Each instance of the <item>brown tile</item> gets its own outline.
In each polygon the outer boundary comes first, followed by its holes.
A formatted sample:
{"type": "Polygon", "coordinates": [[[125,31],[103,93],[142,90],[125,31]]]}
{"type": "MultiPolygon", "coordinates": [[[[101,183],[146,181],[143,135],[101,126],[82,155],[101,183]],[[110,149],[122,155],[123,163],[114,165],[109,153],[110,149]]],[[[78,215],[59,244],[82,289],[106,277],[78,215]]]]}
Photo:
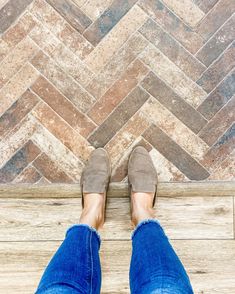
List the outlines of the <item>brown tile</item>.
{"type": "Polygon", "coordinates": [[[67,46],[76,54],[83,59],[93,50],[93,46],[76,30],[66,22],[62,16],[46,2],[41,0],[35,0],[30,11],[34,15],[36,19],[38,19],[43,26],[50,30],[52,34],[53,34],[62,42],[67,46]]]}
{"type": "Polygon", "coordinates": [[[123,74],[130,63],[134,61],[134,60],[142,51],[147,46],[148,42],[140,33],[136,32],[133,36],[132,35],[123,46],[115,54],[111,60],[88,85],[87,88],[91,94],[93,94],[97,99],[101,97],[116,80],[123,74]]]}
{"type": "Polygon", "coordinates": [[[209,175],[205,168],[204,168],[194,159],[185,151],[177,144],[164,133],[161,129],[154,125],[153,125],[143,133],[143,137],[154,147],[164,156],[171,162],[183,173],[191,180],[202,180],[206,179],[209,175]]]}
{"type": "Polygon", "coordinates": [[[73,181],[58,165],[54,162],[44,153],[43,153],[33,162],[33,166],[37,168],[36,169],[40,171],[41,174],[43,174],[43,176],[51,182],[58,183],[73,183],[73,181]]]}
{"type": "Polygon", "coordinates": [[[25,167],[37,157],[40,153],[41,152],[39,148],[30,141],[27,141],[29,142],[25,144],[25,146],[20,149],[0,170],[0,182],[3,183],[10,182],[18,175],[22,172],[25,167]]]}
{"type": "Polygon", "coordinates": [[[41,174],[32,166],[30,165],[24,169],[14,180],[13,182],[16,183],[29,183],[31,184],[36,183],[42,178],[41,174]]]}
{"type": "Polygon", "coordinates": [[[186,50],[169,34],[160,27],[157,23],[150,19],[148,19],[146,23],[139,29],[140,33],[142,34],[152,43],[164,54],[182,70],[187,75],[194,81],[198,79],[202,73],[205,69],[207,68],[203,65],[186,50]]]}
{"type": "Polygon", "coordinates": [[[49,57],[41,51],[32,59],[31,63],[40,72],[50,81],[77,107],[80,111],[85,112],[88,110],[95,101],[95,98],[82,88],[82,86],[74,80],[71,76],[66,73],[55,63],[53,59],[49,57]]]}
{"type": "Polygon", "coordinates": [[[235,124],[233,124],[226,132],[211,148],[204,156],[205,157],[201,160],[201,164],[202,164],[208,169],[212,170],[218,166],[220,162],[222,162],[235,148],[235,124]]]}
{"type": "Polygon", "coordinates": [[[38,71],[31,65],[31,64],[27,63],[9,80],[9,82],[3,86],[0,90],[0,116],[9,108],[10,108],[13,103],[23,94],[38,77],[39,75],[38,71]]]}
{"type": "Polygon", "coordinates": [[[235,179],[235,148],[234,151],[229,155],[227,157],[219,166],[212,171],[210,176],[209,179],[210,180],[219,180],[234,181],[235,179]]]}
{"type": "Polygon", "coordinates": [[[224,51],[229,44],[234,41],[235,35],[235,15],[233,15],[214,35],[197,53],[196,56],[199,60],[207,66],[209,66],[212,62],[218,58],[220,54],[224,51]]]}
{"type": "Polygon", "coordinates": [[[200,23],[197,29],[197,31],[203,38],[207,40],[208,39],[214,34],[221,25],[223,25],[226,20],[232,15],[235,10],[235,1],[227,0],[221,0],[214,7],[206,16],[200,23]]]}
{"type": "Polygon", "coordinates": [[[150,72],[146,78],[142,81],[141,86],[146,90],[171,112],[195,133],[198,133],[207,122],[207,120],[203,118],[204,117],[183,99],[179,96],[169,87],[154,74],[155,73],[150,72]]]}
{"type": "Polygon", "coordinates": [[[9,0],[0,10],[0,34],[1,34],[7,30],[15,21],[20,15],[27,7],[33,0],[9,0]]]}
{"type": "Polygon", "coordinates": [[[37,107],[33,109],[32,114],[39,120],[41,124],[45,127],[70,150],[80,159],[84,162],[88,159],[91,152],[93,148],[89,145],[87,141],[68,124],[58,115],[45,103],[40,103],[37,107]]]}
{"type": "Polygon", "coordinates": [[[215,89],[201,104],[197,109],[200,113],[201,113],[209,120],[232,98],[235,93],[235,71],[232,71],[215,89]]]}
{"type": "Polygon", "coordinates": [[[29,32],[34,28],[35,24],[36,24],[31,15],[27,12],[24,15],[19,18],[18,22],[11,27],[1,36],[0,45],[0,61],[8,54],[10,50],[26,37],[29,32]]]}
{"type": "Polygon", "coordinates": [[[1,63],[0,72],[0,88],[2,88],[22,67],[26,63],[37,53],[39,49],[36,45],[30,38],[27,37],[19,43],[4,59],[1,63]]]}
{"type": "Polygon", "coordinates": [[[92,118],[96,123],[100,125],[113,110],[129,93],[131,91],[135,88],[139,81],[142,80],[148,71],[147,67],[140,61],[136,60],[133,64],[130,65],[126,71],[102,97],[97,101],[88,113],[88,116],[92,118]]]}
{"type": "Polygon", "coordinates": [[[231,125],[235,120],[235,95],[234,98],[229,101],[209,122],[200,132],[198,136],[202,139],[210,146],[214,144],[231,125]]]}
{"type": "Polygon", "coordinates": [[[81,33],[93,22],[89,19],[89,17],[84,14],[72,1],[68,0],[46,0],[49,4],[53,6],[53,8],[57,10],[70,24],[73,27],[81,33]]]}
{"type": "Polygon", "coordinates": [[[106,120],[88,137],[88,141],[95,147],[99,147],[103,146],[108,143],[108,142],[116,133],[134,114],[144,103],[149,97],[147,93],[146,93],[138,87],[136,87],[116,108],[106,120]]]}
{"type": "Polygon", "coordinates": [[[38,102],[38,98],[29,90],[28,90],[7,110],[0,118],[0,138],[4,136],[6,134],[18,124],[32,109],[38,102]]]}
{"type": "Polygon", "coordinates": [[[210,92],[216,87],[219,82],[223,80],[223,79],[233,68],[235,64],[235,42],[233,42],[230,47],[226,50],[224,52],[210,67],[206,70],[197,82],[198,85],[202,86],[202,87],[205,91],[209,93],[210,92]]]}
{"type": "Polygon", "coordinates": [[[106,145],[105,147],[109,154],[113,164],[116,164],[120,159],[128,148],[130,147],[132,143],[138,139],[141,135],[150,125],[150,124],[146,118],[139,111],[132,116],[129,120],[116,134],[106,145]]]}
{"type": "Polygon", "coordinates": [[[174,14],[161,2],[158,0],[141,0],[139,6],[147,13],[161,26],[168,32],[173,36],[185,47],[192,53],[195,53],[203,44],[203,39],[200,35],[193,31],[190,27],[186,25],[174,14]]]}
{"type": "Polygon", "coordinates": [[[84,137],[87,137],[95,127],[95,126],[91,120],[75,108],[72,103],[68,100],[61,94],[47,81],[43,77],[39,77],[32,87],[32,90],[40,97],[56,112],[69,124],[84,137]]]}
{"type": "Polygon", "coordinates": [[[76,54],[83,60],[84,59],[93,51],[94,47],[81,35],[74,29],[66,23],[65,22],[64,27],[57,35],[58,38],[76,54]]]}
{"type": "Polygon", "coordinates": [[[114,0],[112,3],[101,15],[86,31],[84,34],[85,38],[95,46],[99,43],[104,36],[114,27],[117,23],[130,9],[137,1],[138,0],[114,0]]]}
{"type": "Polygon", "coordinates": [[[220,0],[194,0],[194,1],[199,7],[201,9],[206,13],[211,9],[213,8],[213,6],[220,0]]]}

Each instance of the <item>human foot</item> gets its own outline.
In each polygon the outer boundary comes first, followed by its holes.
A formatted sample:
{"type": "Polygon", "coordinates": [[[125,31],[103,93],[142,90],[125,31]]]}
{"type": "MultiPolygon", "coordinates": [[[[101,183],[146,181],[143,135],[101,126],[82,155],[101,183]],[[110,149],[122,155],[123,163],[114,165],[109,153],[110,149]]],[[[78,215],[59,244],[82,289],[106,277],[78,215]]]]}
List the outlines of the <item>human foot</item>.
{"type": "Polygon", "coordinates": [[[128,168],[128,178],[130,190],[131,202],[131,217],[132,221],[135,226],[140,222],[144,220],[154,218],[154,212],[153,208],[156,196],[157,180],[157,173],[154,166],[151,158],[147,150],[143,146],[138,146],[133,150],[129,159],[128,168]]]}
{"type": "Polygon", "coordinates": [[[105,210],[106,196],[110,177],[111,171],[110,162],[108,154],[106,150],[102,148],[98,148],[93,151],[82,173],[80,185],[81,185],[81,189],[83,210],[80,219],[80,223],[89,225],[97,229],[99,229],[103,225],[105,217],[105,210]]]}

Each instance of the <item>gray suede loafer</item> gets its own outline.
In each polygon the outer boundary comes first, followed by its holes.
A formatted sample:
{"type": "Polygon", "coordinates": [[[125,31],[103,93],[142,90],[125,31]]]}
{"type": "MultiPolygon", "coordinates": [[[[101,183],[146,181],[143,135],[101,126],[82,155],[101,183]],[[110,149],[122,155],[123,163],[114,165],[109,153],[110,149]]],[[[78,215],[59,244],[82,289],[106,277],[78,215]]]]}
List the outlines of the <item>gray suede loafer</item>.
{"type": "Polygon", "coordinates": [[[109,157],[107,151],[103,148],[98,148],[93,151],[82,173],[80,183],[82,199],[82,207],[84,204],[84,193],[105,193],[106,196],[111,173],[111,169],[109,157]]]}
{"type": "Polygon", "coordinates": [[[153,204],[154,207],[156,197],[157,187],[157,173],[152,161],[152,160],[148,152],[145,148],[141,146],[136,146],[138,147],[135,147],[130,156],[128,164],[128,178],[130,193],[133,191],[133,192],[137,192],[154,193],[153,204]]]}

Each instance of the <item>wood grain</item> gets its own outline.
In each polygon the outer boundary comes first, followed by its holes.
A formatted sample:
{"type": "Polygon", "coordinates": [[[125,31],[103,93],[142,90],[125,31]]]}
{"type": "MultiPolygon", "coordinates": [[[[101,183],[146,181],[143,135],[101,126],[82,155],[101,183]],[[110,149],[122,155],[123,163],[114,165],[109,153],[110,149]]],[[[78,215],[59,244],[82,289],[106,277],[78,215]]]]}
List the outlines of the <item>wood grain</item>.
{"type": "MultiPolygon", "coordinates": [[[[228,196],[235,196],[235,181],[212,181],[208,182],[159,182],[158,187],[157,193],[159,197],[171,197],[212,196],[221,196],[219,197],[228,196]]],[[[79,184],[72,185],[60,184],[41,185],[19,184],[0,184],[0,198],[66,198],[81,197],[80,189],[79,184]]],[[[127,183],[116,183],[114,182],[109,185],[108,197],[129,197],[128,188],[127,183]]]]}
{"type": "MultiPolygon", "coordinates": [[[[187,270],[193,286],[195,294],[213,294],[217,293],[224,294],[230,294],[235,292],[235,282],[234,278],[235,266],[235,240],[174,240],[172,244],[187,270]]],[[[36,288],[45,266],[61,242],[0,242],[0,292],[10,294],[31,294],[36,288]]],[[[103,273],[102,280],[102,294],[108,293],[119,294],[130,293],[129,288],[128,275],[131,250],[131,242],[115,241],[104,241],[101,247],[101,257],[103,273]]]]}
{"type": "MultiPolygon", "coordinates": [[[[63,240],[67,228],[72,225],[78,223],[81,210],[81,200],[72,198],[74,199],[29,199],[25,200],[17,199],[0,199],[0,241],[63,240]]],[[[157,218],[162,224],[168,236],[172,239],[233,239],[233,201],[232,197],[193,197],[179,198],[158,198],[155,208],[157,218]]],[[[129,240],[132,232],[132,226],[130,220],[130,210],[129,199],[125,198],[114,198],[108,199],[106,217],[106,222],[101,232],[102,240],[129,240]]]]}

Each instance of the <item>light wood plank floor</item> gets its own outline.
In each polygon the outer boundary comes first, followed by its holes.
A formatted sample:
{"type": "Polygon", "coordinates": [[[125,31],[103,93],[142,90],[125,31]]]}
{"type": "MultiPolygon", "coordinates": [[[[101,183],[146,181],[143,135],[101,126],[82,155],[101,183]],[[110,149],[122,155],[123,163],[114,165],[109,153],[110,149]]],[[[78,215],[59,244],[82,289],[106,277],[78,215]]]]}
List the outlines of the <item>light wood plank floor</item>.
{"type": "MultiPolygon", "coordinates": [[[[234,196],[225,195],[213,197],[209,196],[165,197],[158,197],[156,205],[157,216],[171,240],[173,245],[186,267],[190,277],[196,294],[228,294],[235,293],[235,251],[234,228],[234,196]]],[[[13,294],[23,294],[33,293],[36,287],[45,266],[63,239],[66,230],[70,225],[77,223],[81,209],[80,198],[66,198],[54,199],[50,198],[36,199],[24,199],[0,198],[0,293],[13,294]]],[[[129,219],[129,201],[127,197],[113,197],[108,200],[106,225],[101,232],[103,242],[101,248],[101,256],[103,272],[102,293],[129,293],[128,274],[131,251],[130,237],[132,229],[129,219]]]]}

